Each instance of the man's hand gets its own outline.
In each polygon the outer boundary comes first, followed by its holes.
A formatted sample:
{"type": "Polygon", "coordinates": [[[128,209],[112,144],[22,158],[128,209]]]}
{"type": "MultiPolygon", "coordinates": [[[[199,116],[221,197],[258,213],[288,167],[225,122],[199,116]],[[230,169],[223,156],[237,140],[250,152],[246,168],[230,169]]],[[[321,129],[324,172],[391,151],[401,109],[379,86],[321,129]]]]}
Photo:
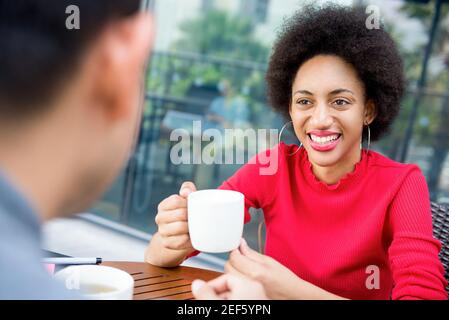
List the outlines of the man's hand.
{"type": "Polygon", "coordinates": [[[229,274],[225,274],[207,283],[201,280],[195,280],[192,284],[192,291],[196,299],[203,300],[258,300],[266,300],[267,298],[263,286],[259,283],[250,279],[229,274]]]}

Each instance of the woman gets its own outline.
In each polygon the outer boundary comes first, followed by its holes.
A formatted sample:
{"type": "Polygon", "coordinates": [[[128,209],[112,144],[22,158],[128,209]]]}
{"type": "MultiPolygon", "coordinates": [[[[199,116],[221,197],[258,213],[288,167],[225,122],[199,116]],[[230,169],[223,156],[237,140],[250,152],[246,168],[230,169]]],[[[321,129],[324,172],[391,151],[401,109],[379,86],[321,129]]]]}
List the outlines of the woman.
{"type": "MultiPolygon", "coordinates": [[[[274,175],[260,175],[260,162],[245,165],[219,188],[241,191],[245,196],[247,207],[263,208],[267,230],[266,241],[266,256],[256,253],[244,244],[232,253],[225,269],[229,273],[257,280],[262,284],[268,298],[297,299],[447,299],[444,271],[438,256],[441,244],[433,238],[429,194],[425,179],[418,166],[396,162],[370,150],[369,145],[387,132],[398,112],[404,89],[402,61],[393,41],[383,29],[367,29],[365,23],[367,16],[362,10],[330,5],[320,9],[308,7],[295,15],[286,23],[274,48],[267,74],[268,96],[272,106],[288,118],[302,146],[280,144],[266,154],[278,154],[278,169],[274,175]],[[367,149],[362,149],[362,141],[366,141],[367,149]]],[[[148,262],[164,266],[177,265],[193,253],[188,233],[185,195],[196,188],[191,182],[182,186],[180,196],[173,196],[161,202],[156,220],[159,230],[148,247],[146,258],[148,262]]]]}

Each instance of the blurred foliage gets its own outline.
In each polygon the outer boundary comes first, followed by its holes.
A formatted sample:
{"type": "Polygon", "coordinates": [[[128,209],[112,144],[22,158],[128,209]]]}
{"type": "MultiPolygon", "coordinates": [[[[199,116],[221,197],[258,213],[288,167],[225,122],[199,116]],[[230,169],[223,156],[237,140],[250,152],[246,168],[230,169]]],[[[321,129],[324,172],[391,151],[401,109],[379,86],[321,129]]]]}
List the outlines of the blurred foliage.
{"type": "Polygon", "coordinates": [[[270,50],[254,37],[255,27],[250,18],[237,15],[231,15],[225,11],[215,10],[210,10],[196,18],[184,21],[180,27],[182,35],[172,46],[171,52],[185,54],[193,53],[198,55],[195,60],[184,57],[169,56],[162,54],[153,56],[147,82],[147,90],[153,93],[164,94],[179,97],[184,97],[191,87],[195,85],[217,86],[221,80],[226,79],[231,83],[234,90],[239,96],[245,100],[251,112],[254,121],[266,107],[265,102],[265,88],[264,73],[270,50]],[[242,67],[241,64],[247,64],[247,67],[242,67]]]}
{"type": "Polygon", "coordinates": [[[254,25],[251,19],[238,15],[231,15],[225,11],[215,10],[210,10],[196,19],[184,21],[181,25],[180,28],[183,33],[183,37],[174,44],[175,51],[180,50],[229,59],[234,59],[246,61],[262,62],[266,62],[268,55],[268,49],[254,38],[254,25]]]}

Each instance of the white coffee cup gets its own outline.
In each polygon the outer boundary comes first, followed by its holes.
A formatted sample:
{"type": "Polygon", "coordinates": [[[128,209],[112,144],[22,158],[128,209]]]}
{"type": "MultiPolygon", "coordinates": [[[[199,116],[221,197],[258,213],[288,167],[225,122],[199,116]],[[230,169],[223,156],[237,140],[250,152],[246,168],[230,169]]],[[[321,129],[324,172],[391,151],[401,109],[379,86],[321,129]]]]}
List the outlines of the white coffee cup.
{"type": "Polygon", "coordinates": [[[243,234],[244,218],[244,195],[239,192],[227,190],[203,190],[189,194],[188,199],[188,218],[189,232],[192,245],[196,250],[203,252],[215,253],[228,252],[238,248],[243,234]]]}
{"type": "Polygon", "coordinates": [[[78,291],[80,295],[93,300],[131,300],[133,296],[134,284],[134,280],[131,275],[119,269],[107,266],[89,265],[83,265],[79,266],[70,266],[54,274],[56,279],[62,281],[65,286],[68,290],[78,291]]]}

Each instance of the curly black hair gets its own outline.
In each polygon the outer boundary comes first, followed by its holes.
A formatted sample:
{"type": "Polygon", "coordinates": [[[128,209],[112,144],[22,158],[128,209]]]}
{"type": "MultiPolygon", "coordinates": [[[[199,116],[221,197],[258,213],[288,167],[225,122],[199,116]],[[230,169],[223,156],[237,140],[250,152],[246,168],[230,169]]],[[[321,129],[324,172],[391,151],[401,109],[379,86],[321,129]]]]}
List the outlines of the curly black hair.
{"type": "MultiPolygon", "coordinates": [[[[303,8],[286,21],[275,43],[266,75],[268,100],[273,108],[290,120],[289,112],[292,86],[299,67],[310,58],[320,54],[328,54],[338,56],[353,66],[365,88],[365,97],[373,101],[376,108],[377,116],[370,125],[371,141],[378,140],[383,134],[387,133],[400,108],[400,104],[405,88],[405,82],[403,70],[403,63],[395,44],[382,25],[377,29],[367,29],[366,22],[368,16],[362,7],[347,7],[330,4],[320,8],[310,5],[303,8]]],[[[363,137],[366,138],[365,127],[363,137]]]]}

